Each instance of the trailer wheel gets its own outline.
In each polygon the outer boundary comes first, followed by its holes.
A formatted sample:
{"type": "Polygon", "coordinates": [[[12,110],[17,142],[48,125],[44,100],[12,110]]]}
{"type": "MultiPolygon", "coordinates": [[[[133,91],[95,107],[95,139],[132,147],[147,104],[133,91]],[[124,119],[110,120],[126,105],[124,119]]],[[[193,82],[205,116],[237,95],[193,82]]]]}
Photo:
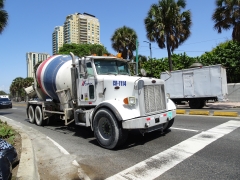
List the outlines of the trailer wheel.
{"type": "Polygon", "coordinates": [[[189,105],[191,109],[199,109],[203,108],[205,104],[205,100],[199,99],[194,99],[189,101],[189,105]]]}
{"type": "Polygon", "coordinates": [[[163,125],[163,131],[165,132],[166,131],[172,126],[174,122],[174,118],[172,119],[163,125]]]}
{"type": "Polygon", "coordinates": [[[35,110],[35,116],[36,124],[39,126],[41,126],[43,123],[42,111],[40,106],[37,106],[35,110]]]}
{"type": "Polygon", "coordinates": [[[30,124],[31,123],[35,123],[35,115],[33,106],[30,105],[28,109],[28,115],[30,124]]]}
{"type": "Polygon", "coordinates": [[[122,129],[118,123],[117,119],[116,118],[110,110],[104,108],[100,108],[96,113],[93,123],[94,134],[99,144],[103,147],[107,149],[113,149],[120,145],[122,145],[127,138],[127,133],[128,131],[122,129]]]}

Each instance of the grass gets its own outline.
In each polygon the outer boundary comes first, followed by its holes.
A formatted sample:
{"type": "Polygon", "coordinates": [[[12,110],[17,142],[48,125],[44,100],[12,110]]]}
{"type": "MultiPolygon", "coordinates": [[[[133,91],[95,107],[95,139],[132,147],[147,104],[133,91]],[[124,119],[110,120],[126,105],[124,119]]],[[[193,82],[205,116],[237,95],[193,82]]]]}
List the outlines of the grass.
{"type": "Polygon", "coordinates": [[[16,132],[12,127],[7,124],[7,122],[3,122],[0,118],[0,138],[5,140],[9,143],[13,145],[14,144],[14,140],[15,138],[16,132]]]}

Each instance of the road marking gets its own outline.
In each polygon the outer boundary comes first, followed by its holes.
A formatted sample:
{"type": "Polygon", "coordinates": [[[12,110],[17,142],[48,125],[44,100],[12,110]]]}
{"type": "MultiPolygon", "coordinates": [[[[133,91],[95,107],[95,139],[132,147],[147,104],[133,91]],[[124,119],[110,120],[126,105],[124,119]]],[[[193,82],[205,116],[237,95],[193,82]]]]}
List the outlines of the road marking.
{"type": "Polygon", "coordinates": [[[188,129],[178,128],[171,127],[171,129],[182,130],[182,131],[186,131],[199,132],[199,130],[188,129]]]}
{"type": "Polygon", "coordinates": [[[46,138],[49,140],[60,149],[61,152],[66,155],[69,155],[69,152],[66,150],[60,145],[55,141],[47,136],[46,138]]]}
{"type": "Polygon", "coordinates": [[[231,120],[227,122],[208,130],[209,131],[202,132],[176,145],[158,154],[127,169],[106,179],[107,180],[146,180],[146,179],[150,180],[154,179],[158,177],[181,162],[190,157],[208,145],[220,138],[230,133],[236,129],[240,127],[240,121],[231,120]]]}
{"type": "MultiPolygon", "coordinates": [[[[80,179],[89,180],[90,180],[90,179],[80,167],[80,166],[76,160],[73,160],[72,163],[74,165],[78,167],[79,167],[78,170],[78,175],[80,179]]],[[[66,155],[70,155],[71,154],[60,145],[55,141],[47,136],[46,138],[49,140],[60,149],[61,152],[66,155]]]]}

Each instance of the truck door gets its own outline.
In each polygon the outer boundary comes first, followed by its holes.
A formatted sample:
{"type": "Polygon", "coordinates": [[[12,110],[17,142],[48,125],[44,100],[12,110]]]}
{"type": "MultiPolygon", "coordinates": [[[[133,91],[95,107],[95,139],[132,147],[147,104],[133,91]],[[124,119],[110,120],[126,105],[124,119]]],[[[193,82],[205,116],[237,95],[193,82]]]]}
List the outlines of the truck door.
{"type": "Polygon", "coordinates": [[[82,76],[81,78],[80,76],[79,85],[78,83],[79,88],[78,95],[80,103],[78,104],[91,104],[96,100],[96,96],[95,79],[94,73],[91,62],[86,62],[86,69],[88,76],[86,78],[82,76]],[[83,103],[84,102],[86,103],[83,103]]]}
{"type": "Polygon", "coordinates": [[[194,95],[194,83],[193,76],[193,72],[188,72],[190,73],[183,73],[183,85],[184,97],[193,97],[194,95]]]}

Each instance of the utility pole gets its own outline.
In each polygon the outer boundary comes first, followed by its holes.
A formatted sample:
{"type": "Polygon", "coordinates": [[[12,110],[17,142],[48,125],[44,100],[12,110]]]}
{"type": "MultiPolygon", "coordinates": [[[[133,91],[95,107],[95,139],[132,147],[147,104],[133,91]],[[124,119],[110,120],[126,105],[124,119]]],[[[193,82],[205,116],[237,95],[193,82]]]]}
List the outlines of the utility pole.
{"type": "Polygon", "coordinates": [[[150,52],[151,66],[151,76],[152,74],[152,55],[151,42],[146,41],[142,41],[148,43],[149,45],[150,52]]]}
{"type": "Polygon", "coordinates": [[[149,45],[150,53],[150,57],[152,60],[152,54],[151,43],[147,41],[142,41],[148,43],[149,45]]]}
{"type": "Polygon", "coordinates": [[[138,75],[138,39],[136,39],[136,75],[138,75]]]}

